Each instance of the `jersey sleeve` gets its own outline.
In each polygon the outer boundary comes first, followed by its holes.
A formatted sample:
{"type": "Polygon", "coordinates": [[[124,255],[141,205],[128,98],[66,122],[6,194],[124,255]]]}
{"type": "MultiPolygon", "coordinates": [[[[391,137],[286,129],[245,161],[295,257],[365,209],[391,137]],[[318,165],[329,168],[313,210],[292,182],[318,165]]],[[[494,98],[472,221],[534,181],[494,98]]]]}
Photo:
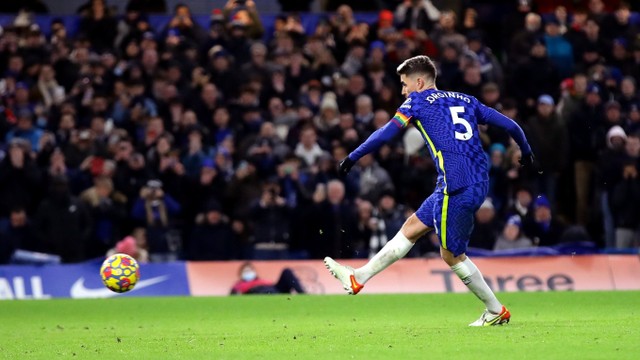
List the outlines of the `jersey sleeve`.
{"type": "Polygon", "coordinates": [[[385,143],[394,138],[397,134],[401,132],[402,128],[398,126],[396,122],[393,119],[370,135],[359,147],[349,154],[349,158],[354,161],[358,161],[362,157],[377,150],[385,143]]]}
{"type": "Polygon", "coordinates": [[[349,154],[349,158],[354,161],[358,161],[362,157],[369,153],[376,151],[385,143],[391,140],[405,128],[411,121],[413,112],[412,111],[411,97],[409,97],[397,110],[395,114],[387,124],[374,132],[366,139],[367,140],[351,153],[349,154]]]}
{"type": "Polygon", "coordinates": [[[410,96],[397,110],[391,121],[392,122],[401,129],[405,128],[409,124],[412,117],[412,105],[411,103],[412,99],[410,96]]]}
{"type": "Polygon", "coordinates": [[[476,100],[478,112],[479,113],[478,120],[478,124],[486,124],[502,128],[508,132],[510,136],[514,139],[520,148],[523,155],[531,153],[531,149],[529,144],[522,129],[515,121],[495,110],[481,103],[476,100]]]}

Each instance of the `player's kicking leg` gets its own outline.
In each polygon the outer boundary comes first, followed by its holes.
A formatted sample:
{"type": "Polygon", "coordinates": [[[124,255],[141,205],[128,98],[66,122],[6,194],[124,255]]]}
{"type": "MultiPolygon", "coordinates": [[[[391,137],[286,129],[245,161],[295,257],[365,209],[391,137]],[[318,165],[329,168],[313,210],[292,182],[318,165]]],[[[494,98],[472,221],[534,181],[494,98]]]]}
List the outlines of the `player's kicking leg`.
{"type": "Polygon", "coordinates": [[[365,283],[371,278],[392,264],[406,255],[420,237],[431,229],[420,221],[414,213],[407,219],[399,232],[366,264],[362,268],[354,269],[348,266],[342,265],[329,257],[325,257],[324,262],[331,274],[339,280],[348,294],[355,295],[363,288],[365,283]]]}

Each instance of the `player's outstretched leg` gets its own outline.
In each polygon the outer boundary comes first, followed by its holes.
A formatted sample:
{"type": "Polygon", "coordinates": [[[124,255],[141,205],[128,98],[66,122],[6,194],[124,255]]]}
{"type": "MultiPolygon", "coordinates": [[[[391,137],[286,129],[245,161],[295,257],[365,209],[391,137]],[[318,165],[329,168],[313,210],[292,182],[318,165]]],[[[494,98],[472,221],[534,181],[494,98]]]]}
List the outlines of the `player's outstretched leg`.
{"type": "Polygon", "coordinates": [[[357,294],[368,280],[398,260],[404,257],[412,247],[419,236],[425,232],[424,225],[416,231],[414,228],[418,227],[421,223],[416,225],[417,218],[413,214],[407,221],[401,230],[372,258],[363,266],[357,269],[341,265],[328,257],[324,258],[325,265],[336,278],[341,281],[343,287],[350,294],[357,294]],[[404,235],[403,231],[414,234],[415,240],[411,240],[404,235]]]}
{"type": "Polygon", "coordinates": [[[363,285],[357,282],[355,278],[355,273],[354,269],[348,266],[342,265],[337,262],[329,257],[325,257],[323,262],[332,275],[342,283],[343,287],[347,292],[348,294],[353,295],[357,294],[363,287],[363,285]]]}
{"type": "Polygon", "coordinates": [[[430,230],[414,213],[407,219],[399,232],[373,257],[363,266],[357,269],[341,265],[328,257],[324,258],[325,265],[330,271],[342,284],[344,289],[350,294],[357,294],[368,280],[392,264],[406,255],[420,237],[430,230]]]}

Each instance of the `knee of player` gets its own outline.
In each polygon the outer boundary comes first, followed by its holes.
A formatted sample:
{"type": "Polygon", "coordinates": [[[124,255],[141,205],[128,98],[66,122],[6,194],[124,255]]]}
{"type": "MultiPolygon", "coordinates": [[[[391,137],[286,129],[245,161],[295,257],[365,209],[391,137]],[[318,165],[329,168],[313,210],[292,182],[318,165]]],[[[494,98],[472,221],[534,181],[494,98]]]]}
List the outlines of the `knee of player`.
{"type": "Polygon", "coordinates": [[[465,260],[466,259],[466,255],[464,253],[458,256],[456,256],[450,251],[446,249],[441,247],[440,255],[444,262],[451,267],[465,260]]]}

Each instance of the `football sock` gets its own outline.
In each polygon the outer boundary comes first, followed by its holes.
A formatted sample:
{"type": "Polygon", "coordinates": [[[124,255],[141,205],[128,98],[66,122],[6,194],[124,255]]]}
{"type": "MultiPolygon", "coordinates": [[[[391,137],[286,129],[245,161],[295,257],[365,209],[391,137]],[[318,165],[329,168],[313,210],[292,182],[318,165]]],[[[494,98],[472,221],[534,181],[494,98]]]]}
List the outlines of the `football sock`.
{"type": "Polygon", "coordinates": [[[367,282],[371,278],[390,265],[405,256],[414,245],[407,237],[403,235],[400,230],[394,237],[394,238],[387,242],[383,248],[363,266],[355,270],[355,278],[358,283],[363,284],[367,282]]]}
{"type": "Polygon", "coordinates": [[[493,313],[496,314],[500,313],[502,306],[491,289],[490,289],[479,270],[471,260],[467,257],[464,261],[457,264],[451,267],[452,270],[462,281],[485,305],[488,310],[493,313]]]}

